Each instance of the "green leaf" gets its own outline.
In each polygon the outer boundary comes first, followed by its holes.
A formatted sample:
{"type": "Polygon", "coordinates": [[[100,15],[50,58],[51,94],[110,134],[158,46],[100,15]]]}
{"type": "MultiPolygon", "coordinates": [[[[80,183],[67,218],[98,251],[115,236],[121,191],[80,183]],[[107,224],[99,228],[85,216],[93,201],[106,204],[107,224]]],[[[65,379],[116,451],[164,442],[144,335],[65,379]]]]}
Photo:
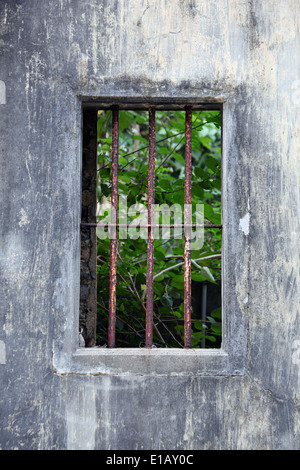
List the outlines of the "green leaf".
{"type": "Polygon", "coordinates": [[[154,283],[153,288],[155,294],[160,298],[164,292],[165,288],[163,284],[159,283],[154,283]]]}
{"type": "Polygon", "coordinates": [[[211,316],[218,319],[221,319],[222,315],[221,307],[220,307],[216,309],[211,312],[211,316]]]}
{"type": "Polygon", "coordinates": [[[210,169],[214,172],[218,169],[220,165],[219,161],[212,157],[208,157],[205,162],[206,167],[210,169]]]}
{"type": "Polygon", "coordinates": [[[110,147],[112,144],[112,137],[107,137],[109,138],[101,138],[99,141],[99,143],[105,145],[103,144],[108,144],[110,147]]]}
{"type": "Polygon", "coordinates": [[[198,184],[204,189],[209,190],[210,190],[212,186],[210,181],[208,180],[204,181],[203,181],[198,184]]]}
{"type": "Polygon", "coordinates": [[[204,217],[210,220],[212,220],[210,219],[214,216],[214,212],[213,209],[209,204],[205,203],[204,204],[204,217]]]}
{"type": "Polygon", "coordinates": [[[221,188],[221,181],[218,177],[218,179],[215,179],[211,181],[211,186],[216,189],[220,190],[221,188]]]}
{"type": "Polygon", "coordinates": [[[220,336],[222,333],[222,325],[219,323],[215,323],[215,324],[211,326],[211,329],[213,333],[220,336]]]}
{"type": "Polygon", "coordinates": [[[166,296],[163,296],[160,300],[162,304],[166,307],[172,308],[173,304],[173,300],[170,296],[164,295],[166,296]]]}
{"type": "Polygon", "coordinates": [[[106,184],[102,183],[101,186],[101,191],[103,195],[107,197],[110,193],[110,189],[109,188],[106,184]]]}
{"type": "Polygon", "coordinates": [[[183,165],[185,165],[185,160],[181,154],[174,152],[172,154],[172,158],[173,158],[183,165]]]}
{"type": "Polygon", "coordinates": [[[176,310],[172,310],[173,315],[176,316],[176,317],[181,319],[183,317],[182,313],[179,312],[181,311],[176,310]]]}
{"type": "Polygon", "coordinates": [[[138,196],[136,195],[140,194],[141,190],[141,185],[136,185],[136,186],[131,188],[130,191],[130,195],[133,196],[138,196]]]}
{"type": "Polygon", "coordinates": [[[147,144],[149,143],[148,140],[139,135],[134,135],[131,137],[135,140],[137,140],[147,144]]]}
{"type": "Polygon", "coordinates": [[[139,272],[136,277],[136,282],[140,283],[141,284],[145,284],[146,282],[146,277],[144,273],[139,272]]]}
{"type": "Polygon", "coordinates": [[[160,154],[167,154],[171,153],[171,150],[169,148],[165,147],[159,147],[157,151],[158,156],[160,154]]]}
{"type": "Polygon", "coordinates": [[[205,336],[206,339],[212,342],[216,342],[216,338],[214,336],[208,335],[210,336],[205,336]]]}
{"type": "Polygon", "coordinates": [[[219,128],[221,127],[222,117],[221,119],[221,115],[218,111],[218,113],[214,115],[212,115],[206,118],[206,121],[209,122],[213,123],[219,128]]]}
{"type": "Polygon", "coordinates": [[[124,327],[124,323],[119,319],[117,317],[116,322],[116,326],[118,329],[122,331],[124,327]]]}
{"type": "Polygon", "coordinates": [[[100,171],[100,177],[103,179],[107,179],[111,177],[111,173],[110,168],[105,168],[100,171]]]}
{"type": "Polygon", "coordinates": [[[119,114],[119,131],[120,133],[124,131],[124,129],[129,127],[132,123],[134,119],[132,115],[127,111],[121,111],[119,114]]]}
{"type": "Polygon", "coordinates": [[[126,165],[128,163],[126,158],[125,158],[121,156],[119,156],[119,160],[118,161],[120,166],[126,165]]]}
{"type": "Polygon", "coordinates": [[[171,282],[171,286],[172,286],[180,290],[183,290],[184,288],[184,280],[183,275],[174,275],[171,282]]]}
{"type": "Polygon", "coordinates": [[[120,180],[118,183],[118,189],[123,191],[123,193],[127,194],[127,192],[128,192],[130,188],[125,184],[123,184],[120,180]]]}
{"type": "Polygon", "coordinates": [[[141,124],[148,124],[148,118],[146,114],[144,115],[140,114],[136,114],[135,119],[136,123],[141,124]]]}
{"type": "Polygon", "coordinates": [[[192,273],[191,277],[193,281],[198,282],[204,282],[207,278],[201,274],[199,273],[192,273]]]}
{"type": "Polygon", "coordinates": [[[131,181],[129,176],[127,174],[121,173],[119,175],[119,179],[123,181],[125,183],[130,183],[130,181],[131,181]]]}
{"type": "Polygon", "coordinates": [[[196,320],[193,324],[194,328],[199,329],[197,330],[201,330],[203,329],[203,325],[201,321],[200,320],[196,320]]]}
{"type": "Polygon", "coordinates": [[[165,260],[165,256],[166,256],[164,249],[160,247],[158,247],[154,249],[154,257],[159,260],[165,260]]]}
{"type": "Polygon", "coordinates": [[[201,274],[202,274],[204,278],[211,282],[215,282],[215,279],[208,267],[204,266],[203,266],[201,270],[201,274]]]}
{"type": "Polygon", "coordinates": [[[200,139],[199,139],[202,145],[206,148],[210,150],[211,150],[211,139],[208,137],[200,137],[200,139]]]}
{"type": "Polygon", "coordinates": [[[208,176],[206,172],[201,168],[200,167],[196,167],[194,171],[195,174],[197,178],[206,179],[208,176]]]}
{"type": "Polygon", "coordinates": [[[169,181],[165,179],[160,181],[159,182],[159,187],[166,191],[172,191],[172,187],[171,186],[170,181],[169,181]]]}
{"type": "Polygon", "coordinates": [[[203,188],[198,184],[194,185],[193,184],[192,191],[192,195],[196,196],[201,199],[202,199],[204,194],[203,188]]]}

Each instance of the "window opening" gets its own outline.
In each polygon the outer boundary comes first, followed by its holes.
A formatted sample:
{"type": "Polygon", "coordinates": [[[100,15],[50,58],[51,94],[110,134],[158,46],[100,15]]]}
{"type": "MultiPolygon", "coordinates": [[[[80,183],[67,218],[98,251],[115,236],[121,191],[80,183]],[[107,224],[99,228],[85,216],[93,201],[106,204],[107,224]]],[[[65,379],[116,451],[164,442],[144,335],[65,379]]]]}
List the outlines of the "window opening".
{"type": "MultiPolygon", "coordinates": [[[[92,285],[88,285],[90,295],[86,296],[87,289],[81,289],[81,295],[88,297],[91,318],[95,320],[97,311],[97,345],[111,347],[161,347],[204,348],[221,346],[221,241],[222,237],[221,212],[221,115],[219,110],[193,110],[189,105],[183,110],[161,110],[152,105],[146,110],[121,110],[115,105],[108,109],[98,111],[97,140],[97,158],[90,151],[91,143],[84,144],[84,149],[90,156],[88,165],[83,159],[83,190],[91,197],[83,197],[81,233],[85,249],[89,242],[94,248],[88,250],[90,267],[94,273],[92,285]],[[85,184],[87,174],[90,178],[89,191],[85,184]]],[[[84,261],[81,267],[81,279],[86,266],[84,261]]],[[[92,146],[95,151],[95,138],[92,146]]]]}

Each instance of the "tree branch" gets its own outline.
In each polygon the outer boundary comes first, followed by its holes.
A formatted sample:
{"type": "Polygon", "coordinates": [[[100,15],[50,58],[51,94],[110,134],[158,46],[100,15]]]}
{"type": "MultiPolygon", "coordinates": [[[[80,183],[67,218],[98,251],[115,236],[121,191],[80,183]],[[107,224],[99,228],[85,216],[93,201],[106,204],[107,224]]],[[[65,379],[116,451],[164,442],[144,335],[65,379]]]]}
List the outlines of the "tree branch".
{"type": "MultiPolygon", "coordinates": [[[[171,270],[181,266],[184,265],[184,261],[183,261],[165,269],[159,273],[154,276],[153,279],[154,280],[160,276],[171,270]]],[[[214,254],[216,255],[211,255],[209,256],[196,259],[194,261],[198,262],[210,259],[214,259],[221,258],[221,254],[214,254]]]]}

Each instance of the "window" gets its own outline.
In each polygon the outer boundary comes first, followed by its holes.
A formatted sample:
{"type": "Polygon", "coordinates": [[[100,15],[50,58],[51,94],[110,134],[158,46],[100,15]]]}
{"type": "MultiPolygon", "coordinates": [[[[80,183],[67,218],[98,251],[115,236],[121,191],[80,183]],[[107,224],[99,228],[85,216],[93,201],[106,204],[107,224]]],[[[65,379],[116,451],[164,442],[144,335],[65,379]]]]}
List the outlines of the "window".
{"type": "Polygon", "coordinates": [[[221,211],[221,109],[208,110],[200,106],[179,104],[175,105],[130,106],[105,104],[100,110],[88,110],[84,115],[82,183],[81,258],[80,324],[86,346],[106,346],[110,348],[217,348],[221,347],[221,242],[222,236],[221,211]]]}
{"type": "MultiPolygon", "coordinates": [[[[158,142],[163,138],[160,123],[161,117],[170,118],[172,111],[184,114],[186,105],[192,105],[192,119],[196,118],[197,112],[220,111],[222,115],[222,229],[205,228],[205,237],[210,233],[222,236],[222,343],[210,342],[206,334],[206,343],[202,344],[203,336],[195,346],[193,336],[191,348],[184,348],[183,320],[181,315],[178,324],[182,348],[176,342],[173,346],[165,335],[168,348],[158,343],[155,331],[153,335],[154,348],[145,348],[145,334],[141,340],[126,324],[121,331],[119,320],[121,295],[117,295],[116,328],[116,348],[108,347],[107,310],[99,315],[97,329],[97,288],[105,288],[106,273],[97,272],[97,233],[104,228],[95,226],[103,221],[105,214],[97,218],[97,174],[105,164],[105,160],[97,167],[97,154],[101,149],[97,148],[97,127],[101,121],[100,116],[111,113],[111,106],[116,103],[114,98],[74,97],[75,109],[72,119],[76,124],[77,133],[69,134],[65,151],[70,152],[66,164],[70,183],[68,203],[70,218],[60,221],[59,230],[66,237],[64,255],[60,260],[61,274],[55,281],[53,291],[54,324],[55,332],[53,346],[52,365],[54,373],[60,374],[146,376],[165,376],[242,375],[246,372],[247,348],[247,322],[245,293],[250,279],[245,276],[245,287],[242,294],[236,288],[236,278],[241,271],[240,255],[247,252],[249,240],[239,228],[242,187],[238,175],[243,170],[239,157],[237,112],[235,100],[211,102],[211,98],[176,99],[172,98],[149,99],[146,104],[138,97],[118,98],[119,112],[119,203],[122,193],[122,187],[130,191],[131,197],[136,196],[129,183],[120,179],[127,173],[120,170],[125,163],[122,136],[126,136],[123,111],[128,111],[138,119],[145,121],[140,123],[140,137],[134,140],[132,152],[148,144],[149,130],[148,115],[149,107],[154,105],[156,112],[156,160],[168,157],[160,149],[173,141],[158,142]],[[86,347],[79,347],[78,323],[82,332],[86,347]],[[127,326],[127,338],[138,338],[139,343],[123,342],[127,326]],[[61,303],[63,297],[66,301],[61,303]]],[[[172,307],[181,307],[183,296],[183,264],[177,276],[173,267],[169,272],[172,278],[173,293],[163,299],[165,312],[169,311],[168,297],[174,298],[172,307]]],[[[168,187],[168,168],[156,176],[155,187],[155,197],[170,195],[168,187]]],[[[202,281],[193,277],[197,273],[192,264],[192,333],[196,315],[201,316],[202,288],[197,296],[198,304],[194,303],[193,283],[202,281]]],[[[164,240],[154,239],[154,277],[162,271],[165,259],[156,245],[164,240]]],[[[213,188],[206,189],[194,184],[192,179],[192,191],[197,190],[201,201],[201,190],[208,195],[213,188]]],[[[103,159],[109,155],[111,144],[103,141],[103,159]]],[[[191,173],[200,182],[202,178],[196,163],[191,173]]],[[[110,176],[108,172],[102,181],[104,192],[110,184],[110,176]]],[[[156,277],[153,288],[165,286],[164,279],[156,277]]],[[[133,246],[142,243],[147,247],[147,239],[141,237],[133,240],[133,246]]],[[[169,258],[166,269],[173,263],[183,263],[183,258],[169,258]]],[[[220,289],[220,281],[216,284],[207,282],[207,300],[211,287],[220,289]]],[[[219,318],[209,315],[215,308],[207,302],[207,315],[219,322],[219,318]]],[[[216,259],[219,265],[218,269],[210,269],[211,264],[198,264],[209,268],[213,275],[219,271],[220,259],[216,259]]],[[[139,314],[144,318],[140,333],[145,332],[145,313],[140,310],[139,314]]],[[[220,292],[213,291],[212,299],[220,299],[220,292]]],[[[101,137],[109,139],[111,135],[110,129],[101,137]]],[[[109,270],[109,263],[98,262],[98,269],[101,264],[109,270]]],[[[176,197],[184,197],[182,190],[177,190],[176,197]]],[[[130,238],[125,240],[130,256],[130,238]]],[[[154,315],[156,326],[165,331],[154,315]]],[[[174,248],[179,239],[170,238],[174,248]]],[[[199,258],[204,256],[205,243],[200,252],[199,258]]],[[[173,251],[174,255],[182,257],[182,251],[173,251]]],[[[127,312],[132,312],[127,303],[123,303],[127,312]]],[[[110,238],[102,241],[110,248],[110,238]]],[[[141,266],[132,260],[130,267],[141,266]]],[[[159,298],[154,289],[154,304],[159,298]]],[[[120,273],[120,259],[117,265],[117,273],[120,273]]],[[[130,214],[130,224],[136,215],[130,214]]],[[[104,261],[109,261],[107,249],[104,261]]],[[[127,96],[124,89],[119,96],[127,96]]],[[[140,275],[140,286],[145,285],[140,275]]],[[[136,194],[142,198],[142,193],[136,190],[136,194]]],[[[143,269],[145,279],[146,266],[144,262],[143,269]]],[[[156,200],[162,205],[165,199],[156,200]]],[[[213,224],[218,225],[218,220],[212,220],[213,224]]],[[[176,151],[179,160],[182,153],[176,151]]],[[[194,130],[192,140],[194,153],[194,130]]],[[[147,190],[148,174],[145,180],[147,190]]],[[[175,184],[182,184],[183,178],[175,184]]],[[[157,305],[153,305],[155,315],[157,305]]],[[[192,259],[199,254],[193,253],[192,259]]],[[[132,204],[129,198],[128,207],[132,204]]],[[[117,289],[122,287],[119,282],[117,289]]]]}

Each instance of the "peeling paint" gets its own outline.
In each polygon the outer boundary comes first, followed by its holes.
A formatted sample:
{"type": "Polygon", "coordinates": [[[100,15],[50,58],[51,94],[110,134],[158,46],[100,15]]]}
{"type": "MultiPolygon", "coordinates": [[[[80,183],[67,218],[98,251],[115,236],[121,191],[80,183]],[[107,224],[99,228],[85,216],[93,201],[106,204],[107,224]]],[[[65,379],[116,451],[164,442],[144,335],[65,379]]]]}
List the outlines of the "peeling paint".
{"type": "Polygon", "coordinates": [[[6,346],[4,342],[5,341],[0,341],[0,364],[5,365],[6,363],[6,346]]]}
{"type": "Polygon", "coordinates": [[[249,235],[250,219],[250,214],[248,213],[246,213],[244,217],[240,219],[239,226],[239,230],[243,231],[244,235],[247,236],[249,235]]]}
{"type": "Polygon", "coordinates": [[[20,212],[20,217],[19,226],[22,227],[27,225],[31,222],[30,221],[26,212],[23,207],[20,212]]]}
{"type": "Polygon", "coordinates": [[[95,450],[95,435],[97,427],[96,398],[96,394],[94,388],[91,384],[86,383],[83,391],[78,393],[72,393],[68,401],[66,409],[67,433],[67,450],[95,450]]]}

